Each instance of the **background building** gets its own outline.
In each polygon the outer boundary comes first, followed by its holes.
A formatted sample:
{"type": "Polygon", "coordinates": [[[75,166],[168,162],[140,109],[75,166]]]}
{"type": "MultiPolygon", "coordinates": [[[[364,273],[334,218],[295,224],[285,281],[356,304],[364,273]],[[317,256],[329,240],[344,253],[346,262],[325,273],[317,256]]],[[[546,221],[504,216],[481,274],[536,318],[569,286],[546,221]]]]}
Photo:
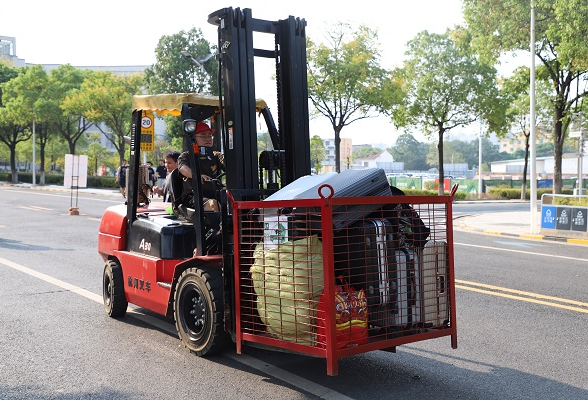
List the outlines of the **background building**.
{"type": "MultiPolygon", "coordinates": [[[[325,148],[325,158],[322,164],[322,168],[321,172],[331,172],[336,171],[335,156],[335,138],[331,139],[322,140],[325,148]]],[[[348,138],[341,138],[340,147],[340,170],[350,169],[352,162],[352,139],[348,138]]]]}

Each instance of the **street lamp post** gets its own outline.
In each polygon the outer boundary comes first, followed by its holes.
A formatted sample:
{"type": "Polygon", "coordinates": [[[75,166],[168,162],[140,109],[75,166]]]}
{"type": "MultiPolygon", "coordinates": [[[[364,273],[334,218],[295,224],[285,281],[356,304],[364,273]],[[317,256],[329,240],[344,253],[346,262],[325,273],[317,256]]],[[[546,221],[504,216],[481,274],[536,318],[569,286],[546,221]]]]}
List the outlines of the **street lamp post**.
{"type": "Polygon", "coordinates": [[[36,141],[35,124],[34,109],[33,107],[33,111],[32,132],[32,186],[35,187],[36,185],[36,141]]]}
{"type": "Polygon", "coordinates": [[[535,122],[536,118],[535,113],[535,33],[535,21],[534,0],[531,0],[531,10],[530,23],[531,27],[530,32],[530,48],[531,56],[530,79],[530,162],[530,211],[531,219],[530,224],[531,230],[530,234],[535,234],[538,232],[536,215],[537,211],[537,192],[536,165],[536,147],[535,122]]]}

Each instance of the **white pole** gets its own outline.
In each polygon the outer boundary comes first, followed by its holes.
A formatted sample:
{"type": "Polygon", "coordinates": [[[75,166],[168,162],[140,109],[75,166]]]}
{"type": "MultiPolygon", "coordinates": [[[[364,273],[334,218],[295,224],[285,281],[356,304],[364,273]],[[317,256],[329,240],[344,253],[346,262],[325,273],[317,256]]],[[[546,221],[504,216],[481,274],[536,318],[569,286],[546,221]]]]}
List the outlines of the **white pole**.
{"type": "Polygon", "coordinates": [[[538,232],[536,221],[537,205],[536,154],[535,122],[536,118],[535,113],[535,22],[534,1],[531,0],[530,41],[531,62],[530,73],[530,159],[531,163],[530,168],[530,215],[531,219],[530,223],[531,229],[531,234],[537,234],[538,232]]]}
{"type": "Polygon", "coordinates": [[[35,187],[36,185],[36,142],[35,125],[34,112],[34,108],[33,110],[33,114],[32,133],[32,182],[32,186],[35,187]]]}
{"type": "Polygon", "coordinates": [[[480,123],[479,144],[479,156],[478,177],[478,199],[482,198],[483,185],[482,174],[482,124],[480,123]]]}

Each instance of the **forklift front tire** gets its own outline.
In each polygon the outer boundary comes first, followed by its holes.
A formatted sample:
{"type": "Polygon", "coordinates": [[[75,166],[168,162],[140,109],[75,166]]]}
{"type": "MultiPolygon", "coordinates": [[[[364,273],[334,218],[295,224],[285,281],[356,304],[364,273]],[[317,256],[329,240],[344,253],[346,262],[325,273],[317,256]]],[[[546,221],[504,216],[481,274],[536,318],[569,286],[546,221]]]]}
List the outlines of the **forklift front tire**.
{"type": "Polygon", "coordinates": [[[174,295],[174,318],[179,337],[189,350],[199,356],[203,356],[214,353],[225,346],[227,336],[225,332],[222,318],[223,314],[223,285],[222,274],[217,270],[206,271],[196,268],[190,268],[183,272],[178,281],[174,295]]]}
{"type": "Polygon", "coordinates": [[[126,312],[128,305],[124,291],[124,281],[121,267],[116,261],[108,260],[105,266],[103,276],[103,299],[106,312],[109,316],[115,318],[124,316],[126,312]]]}

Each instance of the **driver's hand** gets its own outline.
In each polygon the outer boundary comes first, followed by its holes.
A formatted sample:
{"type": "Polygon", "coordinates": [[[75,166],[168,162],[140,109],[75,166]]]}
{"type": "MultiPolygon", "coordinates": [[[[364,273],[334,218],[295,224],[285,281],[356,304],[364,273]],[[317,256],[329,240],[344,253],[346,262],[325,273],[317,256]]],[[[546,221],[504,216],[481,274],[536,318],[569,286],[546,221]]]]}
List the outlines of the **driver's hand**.
{"type": "Polygon", "coordinates": [[[204,183],[205,181],[209,181],[213,179],[210,176],[203,174],[201,176],[201,182],[204,183]]]}

